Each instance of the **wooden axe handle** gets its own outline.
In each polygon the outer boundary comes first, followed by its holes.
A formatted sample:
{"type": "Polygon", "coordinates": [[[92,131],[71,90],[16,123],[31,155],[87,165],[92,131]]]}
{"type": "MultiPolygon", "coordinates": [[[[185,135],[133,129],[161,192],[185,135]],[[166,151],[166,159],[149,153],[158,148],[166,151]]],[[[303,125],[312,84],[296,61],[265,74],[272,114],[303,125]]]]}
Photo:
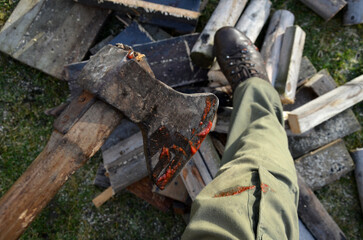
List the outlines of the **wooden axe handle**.
{"type": "MultiPolygon", "coordinates": [[[[108,136],[121,120],[122,116],[118,111],[106,104],[100,101],[95,101],[88,109],[70,129],[67,133],[63,134],[56,130],[54,130],[45,148],[21,177],[16,181],[10,189],[0,200],[0,240],[6,240],[17,239],[25,230],[28,226],[54,196],[71,175],[99,150],[105,140],[108,136]]],[[[71,102],[70,107],[77,103],[71,102]]]]}

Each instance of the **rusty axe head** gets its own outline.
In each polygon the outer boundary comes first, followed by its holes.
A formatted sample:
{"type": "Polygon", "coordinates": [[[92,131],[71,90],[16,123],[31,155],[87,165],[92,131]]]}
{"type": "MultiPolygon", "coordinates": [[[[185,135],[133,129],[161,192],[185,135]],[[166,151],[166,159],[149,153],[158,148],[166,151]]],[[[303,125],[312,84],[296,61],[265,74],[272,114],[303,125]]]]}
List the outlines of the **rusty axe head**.
{"type": "Polygon", "coordinates": [[[79,83],[83,88],[118,109],[127,117],[134,122],[139,124],[143,134],[144,148],[148,169],[153,181],[160,189],[164,189],[167,184],[176,176],[191,157],[199,148],[202,142],[212,127],[213,120],[218,104],[218,98],[212,94],[185,94],[177,92],[155,78],[144,58],[139,59],[132,50],[108,45],[91,58],[80,74],[79,83]]]}

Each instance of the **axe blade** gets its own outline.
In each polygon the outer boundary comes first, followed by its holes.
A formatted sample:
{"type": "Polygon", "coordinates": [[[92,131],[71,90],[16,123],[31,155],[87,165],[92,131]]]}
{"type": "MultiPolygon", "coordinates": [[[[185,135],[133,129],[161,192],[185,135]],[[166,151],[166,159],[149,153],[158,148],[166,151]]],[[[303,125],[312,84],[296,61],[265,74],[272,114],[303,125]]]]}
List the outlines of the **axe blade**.
{"type": "Polygon", "coordinates": [[[183,167],[197,151],[212,127],[215,114],[218,107],[218,98],[212,93],[190,94],[184,94],[176,91],[155,78],[145,59],[137,60],[129,55],[129,51],[114,46],[108,45],[91,58],[82,71],[78,80],[81,86],[101,99],[118,109],[128,118],[139,125],[142,131],[144,143],[144,150],[149,173],[155,185],[162,190],[176,177],[183,167]]]}

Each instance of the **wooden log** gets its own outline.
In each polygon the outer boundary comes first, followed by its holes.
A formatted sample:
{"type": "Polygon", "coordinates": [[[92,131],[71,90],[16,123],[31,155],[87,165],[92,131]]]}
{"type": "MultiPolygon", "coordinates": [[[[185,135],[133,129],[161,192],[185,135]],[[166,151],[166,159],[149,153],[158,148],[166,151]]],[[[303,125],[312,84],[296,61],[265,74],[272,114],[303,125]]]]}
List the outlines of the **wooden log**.
{"type": "Polygon", "coordinates": [[[280,94],[280,98],[283,104],[292,104],[295,100],[295,96],[301,63],[302,56],[305,42],[305,38],[306,34],[299,26],[290,26],[292,27],[287,27],[283,38],[278,65],[278,71],[275,82],[275,87],[280,94]]]}
{"type": "Polygon", "coordinates": [[[105,168],[104,167],[103,163],[100,163],[98,170],[97,168],[96,176],[93,183],[94,185],[100,187],[105,189],[111,186],[110,181],[107,175],[108,175],[105,168]]]}
{"type": "Polygon", "coordinates": [[[214,57],[213,54],[214,36],[217,30],[224,26],[234,26],[241,14],[248,0],[221,0],[217,6],[213,13],[192,49],[191,54],[192,61],[200,67],[207,68],[212,65],[214,57]]]}
{"type": "MultiPolygon", "coordinates": [[[[292,155],[295,158],[299,157],[309,152],[325,145],[337,139],[342,138],[356,131],[360,130],[361,127],[352,110],[349,109],[324,122],[308,132],[304,135],[292,135],[288,136],[289,144],[289,148],[292,155]]],[[[321,94],[322,95],[330,91],[336,87],[336,83],[330,76],[326,70],[320,70],[319,73],[311,78],[312,82],[309,81],[301,88],[297,92],[295,104],[291,105],[285,105],[283,110],[291,111],[311,101],[321,94]],[[305,87],[305,85],[313,87],[314,88],[305,87]]]]}
{"type": "MultiPolygon", "coordinates": [[[[253,42],[255,42],[270,14],[271,2],[268,0],[252,0],[248,5],[244,12],[242,14],[235,27],[242,32],[253,42]]],[[[223,73],[221,71],[219,66],[217,62],[214,62],[212,67],[208,73],[208,77],[209,81],[214,83],[214,84],[218,83],[221,87],[229,84],[223,73]]]]}
{"type": "Polygon", "coordinates": [[[193,157],[193,162],[198,170],[199,173],[202,179],[204,184],[206,185],[212,181],[212,177],[204,160],[201,155],[200,151],[198,151],[193,157]]]}
{"type": "Polygon", "coordinates": [[[163,27],[171,28],[180,33],[189,33],[194,31],[198,19],[200,15],[199,9],[200,5],[200,1],[179,1],[175,0],[171,1],[145,1],[137,0],[139,1],[131,0],[105,0],[101,1],[95,0],[75,0],[79,3],[90,5],[118,11],[133,16],[137,16],[140,22],[143,22],[157,25],[163,27]]]}
{"type": "Polygon", "coordinates": [[[252,42],[255,42],[267,20],[270,14],[271,2],[268,0],[253,0],[249,2],[247,7],[243,13],[235,26],[239,30],[245,34],[252,42]]]}
{"type": "Polygon", "coordinates": [[[339,179],[346,174],[354,169],[354,163],[348,152],[346,148],[343,140],[339,139],[325,146],[303,156],[295,160],[295,166],[297,171],[304,180],[304,181],[312,190],[316,190],[321,188],[339,179]]]}
{"type": "Polygon", "coordinates": [[[17,239],[27,227],[53,197],[72,174],[87,161],[90,157],[94,155],[102,145],[105,139],[117,125],[121,118],[120,113],[103,102],[96,101],[73,126],[65,135],[57,131],[53,131],[49,141],[43,151],[3,197],[0,200],[0,239],[17,239]]]}
{"type": "Polygon", "coordinates": [[[145,177],[139,181],[133,184],[132,184],[126,188],[127,190],[135,195],[151,204],[151,205],[164,212],[166,212],[170,210],[173,201],[170,199],[153,192],[152,191],[153,184],[150,178],[149,177],[145,177]]]}
{"type": "Polygon", "coordinates": [[[363,148],[359,148],[351,152],[355,165],[355,177],[358,189],[359,198],[361,206],[361,208],[363,213],[363,148]]]}
{"type": "Polygon", "coordinates": [[[270,81],[274,86],[278,70],[278,64],[280,56],[280,53],[283,35],[287,27],[294,25],[294,15],[290,12],[286,10],[277,10],[273,15],[271,19],[265,36],[263,45],[261,49],[261,54],[266,64],[266,70],[270,81]]]}
{"type": "Polygon", "coordinates": [[[92,201],[94,205],[98,208],[102,205],[114,195],[114,193],[112,189],[112,187],[109,187],[105,190],[95,198],[92,201]]]}
{"type": "Polygon", "coordinates": [[[351,25],[363,23],[363,0],[346,0],[347,4],[347,7],[345,13],[344,12],[343,23],[345,25],[351,25]]]}
{"type": "Polygon", "coordinates": [[[114,36],[110,35],[109,36],[103,39],[102,41],[98,43],[89,50],[89,52],[93,55],[97,53],[101,48],[105,46],[113,39],[114,39],[114,36]]]}
{"type": "Polygon", "coordinates": [[[311,9],[321,17],[325,19],[327,21],[331,19],[333,17],[347,4],[345,0],[299,0],[311,9]]]}
{"type": "Polygon", "coordinates": [[[192,158],[184,167],[181,172],[180,175],[181,176],[185,186],[192,200],[194,200],[199,193],[205,186],[207,184],[205,184],[199,171],[192,158]]]}
{"type": "Polygon", "coordinates": [[[298,176],[299,191],[299,196],[298,213],[299,217],[315,238],[315,239],[319,240],[342,239],[346,239],[344,234],[320,202],[311,189],[307,186],[302,178],[298,176]]]}
{"type": "Polygon", "coordinates": [[[208,135],[201,146],[199,150],[202,159],[212,179],[214,178],[219,170],[220,166],[220,158],[214,146],[211,136],[208,135]]]}
{"type": "Polygon", "coordinates": [[[363,100],[363,75],[362,75],[341,86],[335,89],[300,107],[289,114],[289,119],[288,119],[290,127],[293,133],[302,133],[309,130],[314,127],[359,102],[363,100]]]}
{"type": "Polygon", "coordinates": [[[59,105],[53,108],[47,109],[44,111],[44,115],[45,114],[49,116],[52,116],[57,117],[64,111],[69,104],[68,100],[67,102],[62,103],[59,105]]]}
{"type": "Polygon", "coordinates": [[[76,3],[71,0],[36,0],[34,1],[22,0],[12,14],[0,32],[0,50],[23,63],[40,70],[61,80],[62,76],[63,66],[83,59],[99,30],[109,14],[109,11],[95,8],[87,7],[76,3]]]}
{"type": "Polygon", "coordinates": [[[309,59],[305,56],[302,59],[299,74],[298,87],[302,86],[307,81],[315,74],[317,73],[317,71],[316,69],[309,59]]]}
{"type": "Polygon", "coordinates": [[[299,240],[315,240],[315,239],[310,232],[299,218],[299,240]]]}

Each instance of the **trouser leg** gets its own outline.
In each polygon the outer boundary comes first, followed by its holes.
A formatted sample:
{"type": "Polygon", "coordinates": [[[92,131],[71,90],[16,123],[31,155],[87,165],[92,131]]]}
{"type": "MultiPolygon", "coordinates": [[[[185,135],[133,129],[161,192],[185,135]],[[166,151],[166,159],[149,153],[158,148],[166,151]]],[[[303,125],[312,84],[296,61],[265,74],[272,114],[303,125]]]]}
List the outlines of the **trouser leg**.
{"type": "Polygon", "coordinates": [[[230,130],[224,154],[222,160],[222,165],[215,179],[205,187],[194,202],[192,207],[191,220],[183,235],[183,239],[298,239],[298,219],[297,215],[298,189],[295,169],[292,158],[289,152],[286,134],[283,127],[282,108],[278,94],[268,82],[257,78],[251,78],[240,84],[235,90],[233,104],[234,109],[231,119],[230,130]]]}

